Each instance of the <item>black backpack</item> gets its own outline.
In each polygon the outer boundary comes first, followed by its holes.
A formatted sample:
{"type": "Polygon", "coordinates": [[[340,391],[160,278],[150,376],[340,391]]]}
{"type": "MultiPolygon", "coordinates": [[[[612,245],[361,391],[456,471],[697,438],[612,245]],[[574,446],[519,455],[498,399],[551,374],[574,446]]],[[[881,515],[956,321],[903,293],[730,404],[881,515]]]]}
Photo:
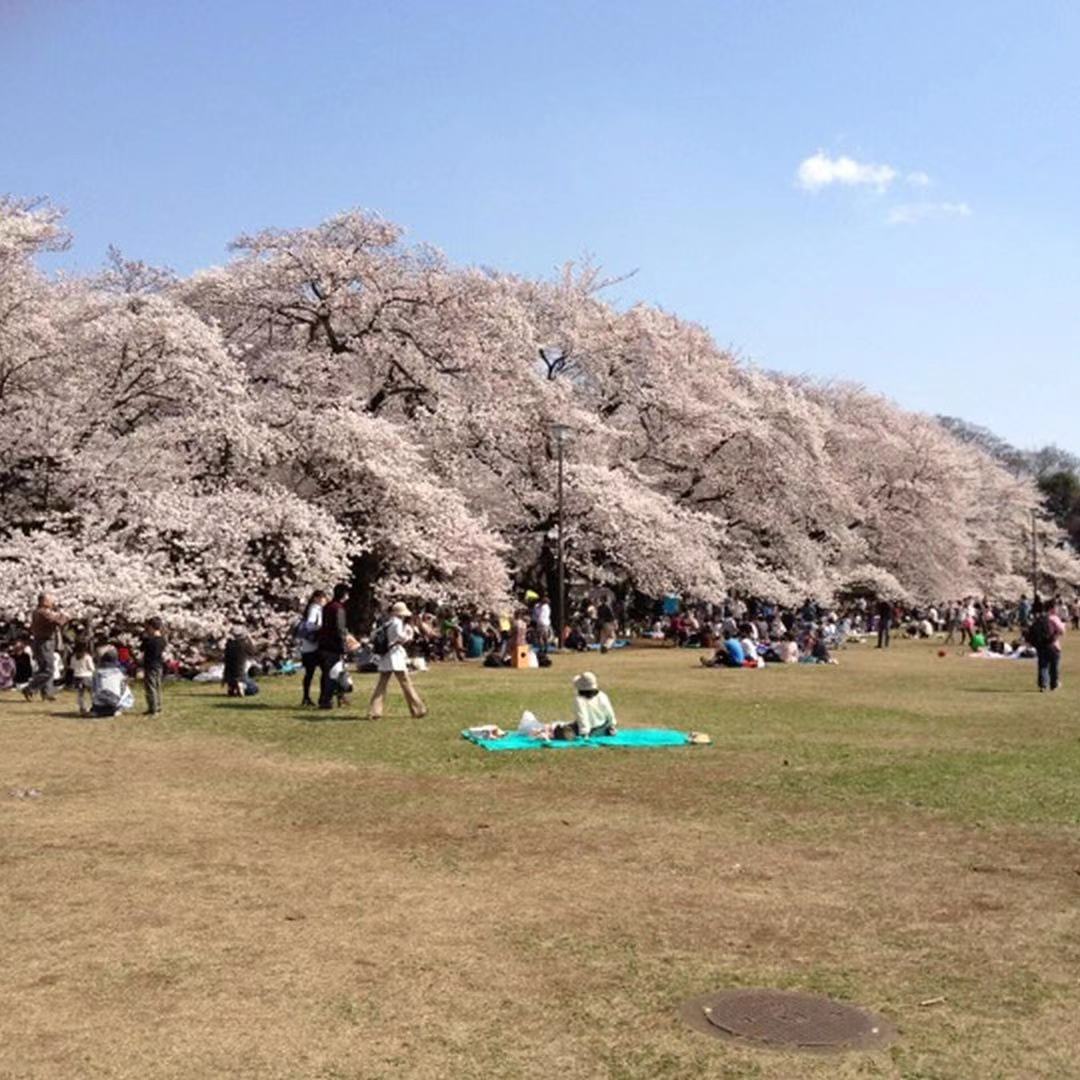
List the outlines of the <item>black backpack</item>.
{"type": "Polygon", "coordinates": [[[1027,638],[1030,644],[1038,648],[1046,647],[1051,643],[1053,636],[1049,617],[1045,612],[1035,617],[1027,633],[1027,638]]]}
{"type": "Polygon", "coordinates": [[[384,622],[378,626],[372,640],[372,651],[376,656],[385,656],[389,651],[390,646],[388,632],[388,623],[384,622]]]}

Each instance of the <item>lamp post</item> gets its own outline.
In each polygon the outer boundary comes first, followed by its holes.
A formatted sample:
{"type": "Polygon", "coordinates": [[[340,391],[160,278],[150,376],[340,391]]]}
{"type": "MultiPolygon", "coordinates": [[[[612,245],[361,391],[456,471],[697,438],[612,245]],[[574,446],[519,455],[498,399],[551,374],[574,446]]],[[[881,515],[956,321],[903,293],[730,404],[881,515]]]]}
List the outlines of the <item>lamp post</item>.
{"type": "Polygon", "coordinates": [[[1032,555],[1032,587],[1033,591],[1032,604],[1038,595],[1038,555],[1037,536],[1036,511],[1032,508],[1031,513],[1032,555]]]}
{"type": "Polygon", "coordinates": [[[564,500],[564,446],[571,433],[571,428],[561,423],[554,423],[549,430],[555,443],[557,452],[557,546],[556,550],[557,568],[556,626],[559,646],[561,647],[565,625],[565,599],[564,532],[563,522],[564,500]]]}

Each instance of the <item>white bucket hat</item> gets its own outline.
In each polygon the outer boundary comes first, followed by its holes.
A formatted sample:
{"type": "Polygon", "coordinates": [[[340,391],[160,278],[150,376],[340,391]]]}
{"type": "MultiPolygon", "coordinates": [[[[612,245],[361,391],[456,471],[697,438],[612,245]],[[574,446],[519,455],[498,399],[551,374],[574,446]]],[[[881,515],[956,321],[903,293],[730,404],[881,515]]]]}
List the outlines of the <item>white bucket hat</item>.
{"type": "Polygon", "coordinates": [[[573,684],[578,691],[598,690],[598,680],[594,673],[586,671],[576,676],[573,680],[573,684]]]}
{"type": "Polygon", "coordinates": [[[404,602],[399,601],[392,605],[390,610],[392,615],[398,617],[409,617],[413,614],[404,602]]]}

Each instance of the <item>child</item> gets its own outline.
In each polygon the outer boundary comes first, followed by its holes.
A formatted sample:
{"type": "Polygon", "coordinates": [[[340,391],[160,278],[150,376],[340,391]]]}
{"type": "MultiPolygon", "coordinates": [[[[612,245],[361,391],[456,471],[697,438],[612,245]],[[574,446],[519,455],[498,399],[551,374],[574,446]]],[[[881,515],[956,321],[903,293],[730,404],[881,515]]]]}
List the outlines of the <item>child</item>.
{"type": "Polygon", "coordinates": [[[608,695],[599,689],[597,677],[592,672],[584,672],[574,678],[573,683],[577,691],[574,703],[574,726],[579,737],[587,738],[593,735],[614,735],[616,731],[616,718],[608,695]]]}
{"type": "Polygon", "coordinates": [[[99,665],[92,678],[92,699],[91,714],[97,717],[112,717],[124,710],[133,708],[134,700],[115,648],[109,647],[103,650],[99,658],[99,665]]]}
{"type": "Polygon", "coordinates": [[[24,638],[20,638],[16,643],[12,653],[15,664],[14,683],[16,689],[22,691],[31,680],[33,673],[32,655],[30,650],[28,641],[24,638]]]}
{"type": "Polygon", "coordinates": [[[350,704],[349,694],[353,692],[353,684],[347,666],[348,657],[358,652],[360,648],[360,643],[353,635],[349,634],[346,639],[346,653],[330,668],[329,677],[333,683],[333,689],[334,699],[338,707],[344,707],[350,704]]]}
{"type": "Polygon", "coordinates": [[[5,652],[0,654],[0,690],[9,690],[14,688],[15,682],[16,663],[12,656],[5,652]]]}
{"type": "Polygon", "coordinates": [[[142,659],[146,697],[146,715],[160,715],[162,711],[162,686],[164,670],[164,659],[165,641],[162,630],[162,620],[156,616],[147,620],[145,627],[145,634],[141,641],[142,659]]]}
{"type": "Polygon", "coordinates": [[[75,643],[71,664],[73,684],[77,694],[77,702],[80,714],[84,716],[89,715],[91,710],[93,677],[95,666],[89,641],[85,638],[81,638],[75,643]]]}

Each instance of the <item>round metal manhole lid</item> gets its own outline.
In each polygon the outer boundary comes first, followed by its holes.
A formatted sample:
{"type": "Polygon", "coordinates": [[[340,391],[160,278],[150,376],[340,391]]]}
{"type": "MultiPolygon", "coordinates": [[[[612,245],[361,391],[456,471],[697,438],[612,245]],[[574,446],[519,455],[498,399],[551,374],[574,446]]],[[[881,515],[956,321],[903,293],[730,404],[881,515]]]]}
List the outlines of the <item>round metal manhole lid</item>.
{"type": "Polygon", "coordinates": [[[682,1016],[698,1030],[724,1038],[766,1047],[813,1050],[873,1049],[886,1045],[895,1038],[895,1029],[886,1019],[861,1009],[820,996],[801,992],[760,989],[741,989],[704,995],[686,1003],[680,1011],[682,1016]]]}

